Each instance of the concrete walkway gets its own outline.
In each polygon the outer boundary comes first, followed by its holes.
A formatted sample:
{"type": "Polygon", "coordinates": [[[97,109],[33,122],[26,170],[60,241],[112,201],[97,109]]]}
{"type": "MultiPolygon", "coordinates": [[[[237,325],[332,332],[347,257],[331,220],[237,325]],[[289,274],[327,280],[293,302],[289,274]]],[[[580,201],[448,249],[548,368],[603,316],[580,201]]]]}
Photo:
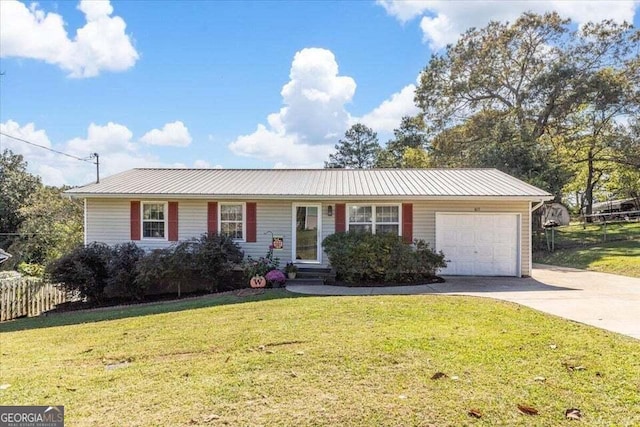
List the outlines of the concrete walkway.
{"type": "Polygon", "coordinates": [[[404,295],[427,294],[467,295],[485,297],[514,302],[545,312],[640,339],[640,279],[582,270],[535,264],[531,278],[473,277],[445,276],[446,282],[426,285],[391,287],[356,287],[292,285],[286,288],[292,292],[316,295],[404,295]]]}

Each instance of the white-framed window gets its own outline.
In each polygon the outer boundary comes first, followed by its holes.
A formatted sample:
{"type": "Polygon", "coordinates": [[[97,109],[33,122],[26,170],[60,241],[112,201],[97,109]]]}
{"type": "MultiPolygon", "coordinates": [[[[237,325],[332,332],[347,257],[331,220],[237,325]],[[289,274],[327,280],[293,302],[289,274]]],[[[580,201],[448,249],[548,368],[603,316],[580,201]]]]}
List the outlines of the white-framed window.
{"type": "Polygon", "coordinates": [[[233,240],[244,241],[246,237],[246,205],[243,203],[221,203],[219,210],[219,234],[231,237],[233,240]]]}
{"type": "Polygon", "coordinates": [[[396,204],[355,204],[353,205],[348,205],[348,230],[374,233],[372,234],[392,233],[397,235],[401,235],[400,222],[400,205],[396,204]]]}
{"type": "Polygon", "coordinates": [[[166,240],[168,231],[167,224],[168,209],[166,202],[141,202],[142,226],[142,239],[162,239],[166,240]]]}

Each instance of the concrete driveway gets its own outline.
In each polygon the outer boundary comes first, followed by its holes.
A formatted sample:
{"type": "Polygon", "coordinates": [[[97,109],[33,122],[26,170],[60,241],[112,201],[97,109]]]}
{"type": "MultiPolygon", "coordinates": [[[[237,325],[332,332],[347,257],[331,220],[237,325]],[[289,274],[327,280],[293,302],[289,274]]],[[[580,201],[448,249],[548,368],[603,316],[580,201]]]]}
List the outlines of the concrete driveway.
{"type": "Polygon", "coordinates": [[[473,277],[445,276],[446,282],[437,284],[396,287],[378,287],[356,288],[333,286],[311,286],[299,285],[287,286],[288,291],[319,295],[374,295],[443,294],[479,296],[514,302],[537,310],[640,339],[640,279],[575,269],[535,264],[531,278],[473,277]]]}

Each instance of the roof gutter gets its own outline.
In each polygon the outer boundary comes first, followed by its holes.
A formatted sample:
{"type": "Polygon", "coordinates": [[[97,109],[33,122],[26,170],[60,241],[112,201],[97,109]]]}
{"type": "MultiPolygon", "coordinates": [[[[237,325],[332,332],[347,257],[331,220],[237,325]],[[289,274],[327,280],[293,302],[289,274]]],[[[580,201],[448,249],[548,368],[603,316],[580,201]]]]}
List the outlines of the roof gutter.
{"type": "Polygon", "coordinates": [[[196,200],[307,200],[327,201],[374,200],[388,200],[392,201],[403,200],[416,200],[437,201],[458,200],[463,199],[468,201],[501,200],[539,202],[536,209],[545,201],[553,199],[553,196],[527,195],[405,195],[377,195],[373,194],[367,195],[289,195],[285,194],[277,195],[233,194],[220,195],[208,194],[158,194],[124,193],[120,194],[108,193],[99,194],[93,193],[66,193],[69,197],[76,198],[99,199],[135,199],[162,200],[166,199],[181,200],[187,199],[196,200]]]}

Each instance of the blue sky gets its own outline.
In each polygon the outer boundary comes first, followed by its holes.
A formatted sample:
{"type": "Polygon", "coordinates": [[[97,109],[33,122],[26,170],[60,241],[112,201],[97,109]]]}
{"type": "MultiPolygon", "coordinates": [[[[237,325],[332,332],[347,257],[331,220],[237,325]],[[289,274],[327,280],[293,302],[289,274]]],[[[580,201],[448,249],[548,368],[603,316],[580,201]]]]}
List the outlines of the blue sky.
{"type": "MultiPolygon", "coordinates": [[[[413,92],[418,74],[432,56],[470,26],[483,27],[490,20],[513,20],[524,10],[556,10],[578,23],[608,18],[638,22],[640,2],[518,1],[485,2],[475,1],[256,1],[160,1],[42,1],[35,3],[4,0],[0,2],[0,111],[1,132],[83,158],[96,151],[100,154],[103,177],[132,167],[223,167],[227,168],[320,167],[348,126],[359,121],[377,130],[381,144],[387,140],[403,115],[414,114],[413,92]]],[[[89,163],[77,161],[0,135],[0,148],[23,154],[31,170],[50,185],[79,185],[93,180],[96,169],[89,163]]]]}

